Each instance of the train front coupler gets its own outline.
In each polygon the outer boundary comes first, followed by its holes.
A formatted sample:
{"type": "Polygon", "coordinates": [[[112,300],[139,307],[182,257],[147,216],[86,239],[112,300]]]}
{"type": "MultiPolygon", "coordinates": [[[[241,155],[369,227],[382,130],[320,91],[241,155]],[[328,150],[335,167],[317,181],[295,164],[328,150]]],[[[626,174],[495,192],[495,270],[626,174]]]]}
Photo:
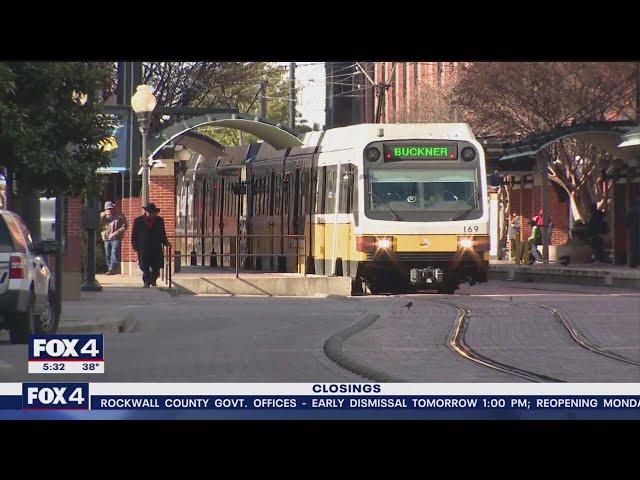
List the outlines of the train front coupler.
{"type": "Polygon", "coordinates": [[[442,269],[434,267],[428,267],[424,268],[414,268],[409,271],[410,281],[412,285],[430,285],[439,284],[443,283],[444,279],[444,273],[442,269]]]}

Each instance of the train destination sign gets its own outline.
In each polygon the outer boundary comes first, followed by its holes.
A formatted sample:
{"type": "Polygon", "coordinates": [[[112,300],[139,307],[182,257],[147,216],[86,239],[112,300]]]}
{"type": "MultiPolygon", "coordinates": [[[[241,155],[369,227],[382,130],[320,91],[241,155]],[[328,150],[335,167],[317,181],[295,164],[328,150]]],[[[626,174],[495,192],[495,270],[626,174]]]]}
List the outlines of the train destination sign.
{"type": "Polygon", "coordinates": [[[457,159],[457,146],[455,145],[431,144],[433,145],[384,145],[384,151],[385,161],[416,160],[453,160],[457,159]]]}

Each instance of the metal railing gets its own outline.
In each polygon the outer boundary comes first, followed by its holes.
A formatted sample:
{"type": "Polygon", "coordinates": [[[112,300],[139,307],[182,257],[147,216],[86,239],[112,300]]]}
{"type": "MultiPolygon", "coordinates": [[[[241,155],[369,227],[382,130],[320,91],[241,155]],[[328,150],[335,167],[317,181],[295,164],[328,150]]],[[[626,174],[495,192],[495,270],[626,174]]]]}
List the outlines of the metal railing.
{"type": "MultiPolygon", "coordinates": [[[[162,270],[162,281],[172,289],[173,274],[181,271],[183,257],[189,259],[187,266],[198,266],[197,261],[199,256],[202,261],[202,266],[208,266],[212,268],[217,268],[217,260],[220,256],[224,265],[224,258],[235,258],[235,278],[239,277],[241,266],[245,259],[252,258],[269,258],[274,259],[285,258],[285,266],[287,257],[295,257],[297,272],[306,276],[306,239],[304,235],[176,235],[168,237],[170,245],[164,247],[164,266],[162,270]],[[268,253],[269,252],[249,253],[241,249],[247,249],[248,239],[264,239],[264,238],[280,240],[280,252],[268,253]],[[295,242],[294,253],[284,253],[284,243],[287,240],[295,242]],[[211,252],[205,252],[205,244],[207,240],[211,240],[211,252]],[[216,240],[219,240],[219,245],[223,251],[216,253],[214,249],[216,240]],[[226,253],[224,251],[225,246],[231,247],[231,245],[235,245],[235,251],[226,253]],[[191,248],[191,252],[177,250],[182,247],[191,248]],[[205,258],[209,257],[209,264],[205,265],[205,258]],[[197,245],[201,252],[195,251],[197,245]],[[231,239],[226,245],[225,239],[231,239]]],[[[271,245],[275,247],[275,242],[271,245]]]]}

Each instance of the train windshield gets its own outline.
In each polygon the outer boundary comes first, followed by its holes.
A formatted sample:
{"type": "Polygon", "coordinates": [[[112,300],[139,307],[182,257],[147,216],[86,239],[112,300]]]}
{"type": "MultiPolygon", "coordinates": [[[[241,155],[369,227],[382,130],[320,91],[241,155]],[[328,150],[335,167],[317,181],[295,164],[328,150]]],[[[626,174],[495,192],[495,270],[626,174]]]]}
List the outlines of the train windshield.
{"type": "Polygon", "coordinates": [[[479,218],[481,214],[477,184],[477,173],[475,169],[428,170],[404,169],[371,169],[368,173],[368,185],[367,216],[376,219],[388,219],[404,221],[443,221],[479,218]]]}

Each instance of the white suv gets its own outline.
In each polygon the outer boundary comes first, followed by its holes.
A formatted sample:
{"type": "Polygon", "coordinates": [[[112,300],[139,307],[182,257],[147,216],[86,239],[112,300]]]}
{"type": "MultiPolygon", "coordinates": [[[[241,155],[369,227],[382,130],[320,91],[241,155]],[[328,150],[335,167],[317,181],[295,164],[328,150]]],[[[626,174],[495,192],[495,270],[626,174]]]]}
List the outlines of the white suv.
{"type": "Polygon", "coordinates": [[[14,213],[0,209],[0,329],[9,329],[11,343],[27,343],[29,335],[38,334],[54,334],[58,326],[59,318],[52,286],[50,270],[41,254],[47,251],[41,246],[34,247],[30,233],[20,218],[14,213]]]}

